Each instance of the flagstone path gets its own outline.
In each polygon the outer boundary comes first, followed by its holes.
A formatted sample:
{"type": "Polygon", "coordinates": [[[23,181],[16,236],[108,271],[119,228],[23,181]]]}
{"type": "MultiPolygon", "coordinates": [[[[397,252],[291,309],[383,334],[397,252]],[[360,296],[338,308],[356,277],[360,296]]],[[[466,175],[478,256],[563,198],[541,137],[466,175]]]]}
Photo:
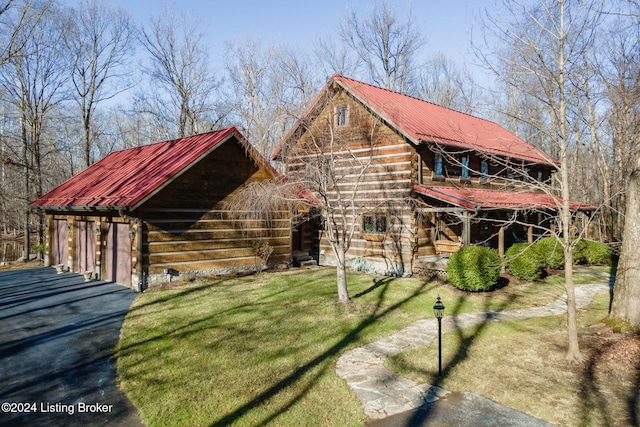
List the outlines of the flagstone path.
{"type": "MultiPolygon", "coordinates": [[[[448,395],[450,391],[428,384],[421,384],[403,377],[385,368],[384,363],[387,358],[409,350],[428,345],[437,335],[437,319],[421,319],[392,335],[358,348],[345,352],[336,362],[336,372],[351,386],[364,408],[366,418],[370,420],[380,419],[424,406],[448,395]]],[[[513,320],[558,315],[566,313],[566,293],[555,301],[542,306],[502,312],[474,313],[466,313],[442,318],[442,334],[456,329],[470,327],[488,321],[513,320]]],[[[611,289],[607,282],[575,286],[577,308],[582,309],[590,303],[596,293],[611,289]]]]}

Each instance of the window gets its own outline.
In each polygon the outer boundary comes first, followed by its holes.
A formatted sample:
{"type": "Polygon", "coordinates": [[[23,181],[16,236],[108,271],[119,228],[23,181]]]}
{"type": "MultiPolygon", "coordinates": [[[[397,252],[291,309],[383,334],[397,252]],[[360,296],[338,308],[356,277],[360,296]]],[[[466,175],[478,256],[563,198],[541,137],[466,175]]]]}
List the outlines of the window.
{"type": "Polygon", "coordinates": [[[466,180],[470,179],[469,178],[469,156],[463,156],[461,159],[461,163],[462,167],[461,172],[461,179],[466,180]]]}
{"type": "Polygon", "coordinates": [[[442,155],[438,154],[435,154],[434,159],[434,167],[433,172],[434,170],[434,175],[432,176],[439,178],[443,177],[443,160],[442,155]]]}
{"type": "Polygon", "coordinates": [[[388,230],[388,219],[386,214],[380,213],[373,214],[369,214],[363,215],[362,224],[362,230],[364,233],[379,234],[386,234],[388,230]]]}
{"type": "Polygon", "coordinates": [[[537,180],[540,182],[543,182],[544,178],[543,176],[543,172],[542,170],[538,170],[537,176],[537,180]]]}
{"type": "Polygon", "coordinates": [[[336,108],[336,126],[343,126],[347,125],[348,113],[348,109],[346,105],[343,105],[336,108]]]}
{"type": "Polygon", "coordinates": [[[482,159],[481,164],[481,182],[488,182],[489,176],[489,166],[488,161],[482,159]]]}

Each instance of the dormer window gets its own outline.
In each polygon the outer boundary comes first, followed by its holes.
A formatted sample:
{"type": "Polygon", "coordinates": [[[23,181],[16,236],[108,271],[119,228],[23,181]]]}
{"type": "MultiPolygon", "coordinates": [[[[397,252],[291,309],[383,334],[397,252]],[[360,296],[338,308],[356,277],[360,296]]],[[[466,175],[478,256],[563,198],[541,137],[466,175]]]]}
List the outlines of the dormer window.
{"type": "Polygon", "coordinates": [[[436,178],[442,178],[443,176],[443,158],[441,154],[435,154],[434,158],[434,162],[433,175],[436,178]]]}
{"type": "Polygon", "coordinates": [[[480,177],[481,182],[488,182],[489,178],[489,166],[488,161],[482,159],[481,164],[481,179],[480,177]]]}
{"type": "Polygon", "coordinates": [[[469,180],[469,156],[463,156],[461,159],[461,167],[462,165],[461,172],[461,179],[464,180],[469,180]]]}
{"type": "Polygon", "coordinates": [[[336,126],[346,126],[348,122],[348,108],[346,105],[342,105],[338,107],[337,106],[336,111],[335,122],[336,126]]]}

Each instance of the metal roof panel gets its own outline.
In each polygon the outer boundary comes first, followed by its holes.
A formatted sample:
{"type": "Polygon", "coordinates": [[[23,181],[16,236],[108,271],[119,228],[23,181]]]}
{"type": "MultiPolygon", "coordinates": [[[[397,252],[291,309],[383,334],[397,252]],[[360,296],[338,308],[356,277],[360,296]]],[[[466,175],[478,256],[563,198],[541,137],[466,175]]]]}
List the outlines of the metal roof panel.
{"type": "Polygon", "coordinates": [[[268,163],[246,140],[234,126],[226,129],[211,132],[114,152],[108,155],[33,202],[31,206],[63,208],[92,207],[132,208],[181,174],[184,170],[234,135],[253,159],[271,170],[275,177],[279,174],[268,163]]]}

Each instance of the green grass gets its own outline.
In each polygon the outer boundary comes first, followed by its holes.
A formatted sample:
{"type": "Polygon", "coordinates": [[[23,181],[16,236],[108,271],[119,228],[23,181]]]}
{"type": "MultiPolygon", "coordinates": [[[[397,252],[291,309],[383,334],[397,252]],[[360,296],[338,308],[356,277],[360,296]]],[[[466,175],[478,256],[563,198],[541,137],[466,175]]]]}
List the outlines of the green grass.
{"type": "Polygon", "coordinates": [[[447,307],[445,314],[525,307],[551,301],[563,292],[562,284],[541,282],[512,285],[490,293],[468,294],[436,281],[428,283],[418,279],[374,277],[359,273],[348,273],[349,289],[354,303],[348,307],[336,304],[335,269],[316,269],[263,274],[255,276],[203,280],[168,289],[148,291],[138,296],[125,320],[116,352],[119,385],[132,401],[146,424],[151,426],[220,425],[304,425],[349,426],[363,425],[364,416],[359,402],[347,384],[334,373],[336,358],[347,349],[368,343],[395,332],[417,319],[432,317],[435,298],[439,294],[447,307]]]}
{"type": "Polygon", "coordinates": [[[596,295],[591,305],[578,315],[582,350],[587,359],[582,365],[573,365],[566,362],[566,315],[507,322],[489,323],[443,335],[443,376],[438,378],[438,353],[437,342],[423,348],[400,354],[388,360],[386,364],[388,368],[418,382],[434,384],[453,391],[471,391],[510,407],[561,426],[625,426],[633,424],[632,419],[640,410],[640,404],[637,400],[638,379],[632,366],[625,372],[602,363],[608,358],[600,358],[599,352],[610,342],[599,334],[608,328],[599,328],[608,311],[609,299],[608,291],[596,295]]]}

